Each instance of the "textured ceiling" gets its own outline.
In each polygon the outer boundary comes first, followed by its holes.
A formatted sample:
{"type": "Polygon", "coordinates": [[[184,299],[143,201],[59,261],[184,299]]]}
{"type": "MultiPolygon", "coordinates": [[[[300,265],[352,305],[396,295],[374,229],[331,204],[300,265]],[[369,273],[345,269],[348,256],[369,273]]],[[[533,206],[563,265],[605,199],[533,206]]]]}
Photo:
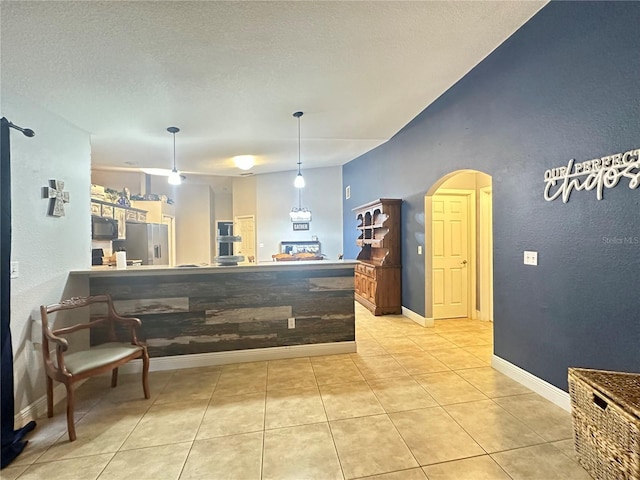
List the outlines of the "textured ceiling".
{"type": "Polygon", "coordinates": [[[1,1],[1,93],[20,94],[90,133],[94,168],[171,168],[173,143],[165,128],[175,125],[183,130],[176,135],[177,166],[182,172],[216,175],[240,175],[230,157],[242,154],[256,154],[255,174],[295,169],[297,160],[297,124],[291,113],[304,110],[301,120],[303,169],[343,164],[386,141],[512,34],[547,2],[536,1],[462,2],[387,2],[153,1],[1,1]]]}

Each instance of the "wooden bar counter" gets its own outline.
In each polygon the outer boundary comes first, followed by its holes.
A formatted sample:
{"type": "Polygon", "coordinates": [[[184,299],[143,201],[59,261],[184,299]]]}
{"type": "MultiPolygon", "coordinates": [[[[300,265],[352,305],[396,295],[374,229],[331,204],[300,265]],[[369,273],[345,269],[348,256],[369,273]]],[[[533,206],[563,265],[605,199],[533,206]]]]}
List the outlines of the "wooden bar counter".
{"type": "MultiPolygon", "coordinates": [[[[90,295],[106,293],[111,295],[119,314],[141,318],[142,322],[139,338],[146,343],[151,357],[215,353],[282,347],[330,345],[339,347],[325,353],[344,353],[355,350],[354,271],[355,262],[346,260],[272,263],[232,266],[191,267],[143,266],[118,270],[108,267],[94,267],[88,270],[70,272],[72,276],[87,276],[90,295]],[[290,328],[290,319],[295,319],[295,328],[290,328]]],[[[98,334],[91,338],[91,345],[103,343],[106,339],[98,334]]],[[[300,356],[307,355],[300,348],[300,356]]]]}

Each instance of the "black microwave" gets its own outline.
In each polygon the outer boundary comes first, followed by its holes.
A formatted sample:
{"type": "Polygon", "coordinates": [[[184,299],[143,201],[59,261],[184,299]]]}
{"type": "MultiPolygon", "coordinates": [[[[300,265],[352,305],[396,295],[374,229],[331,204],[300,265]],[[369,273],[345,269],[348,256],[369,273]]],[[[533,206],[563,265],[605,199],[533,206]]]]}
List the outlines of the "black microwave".
{"type": "Polygon", "coordinates": [[[92,240],[113,240],[118,238],[118,224],[117,220],[111,218],[107,218],[95,216],[92,216],[92,240]]]}

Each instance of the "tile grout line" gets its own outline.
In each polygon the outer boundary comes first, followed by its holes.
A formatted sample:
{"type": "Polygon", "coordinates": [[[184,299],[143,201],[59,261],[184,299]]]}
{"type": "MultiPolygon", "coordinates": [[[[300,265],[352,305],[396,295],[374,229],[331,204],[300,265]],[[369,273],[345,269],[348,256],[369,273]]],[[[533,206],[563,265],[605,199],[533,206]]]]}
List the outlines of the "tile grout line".
{"type": "MultiPolygon", "coordinates": [[[[313,362],[311,362],[312,366],[312,370],[314,374],[314,378],[316,381],[316,386],[323,408],[324,413],[327,420],[326,422],[329,432],[333,446],[336,457],[337,458],[343,480],[346,479],[343,464],[340,458],[333,431],[331,427],[331,423],[329,417],[319,384],[317,383],[317,379],[315,371],[313,367],[313,362]]],[[[349,360],[353,362],[351,358],[349,356],[349,360]]]]}

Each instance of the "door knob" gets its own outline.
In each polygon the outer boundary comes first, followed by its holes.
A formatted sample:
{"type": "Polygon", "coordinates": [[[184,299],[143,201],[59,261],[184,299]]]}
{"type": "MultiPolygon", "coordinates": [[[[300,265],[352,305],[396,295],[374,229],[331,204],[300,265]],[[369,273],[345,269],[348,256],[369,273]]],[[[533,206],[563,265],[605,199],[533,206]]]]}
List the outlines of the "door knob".
{"type": "Polygon", "coordinates": [[[466,259],[465,261],[464,259],[461,263],[462,265],[466,265],[467,263],[466,259]]]}

